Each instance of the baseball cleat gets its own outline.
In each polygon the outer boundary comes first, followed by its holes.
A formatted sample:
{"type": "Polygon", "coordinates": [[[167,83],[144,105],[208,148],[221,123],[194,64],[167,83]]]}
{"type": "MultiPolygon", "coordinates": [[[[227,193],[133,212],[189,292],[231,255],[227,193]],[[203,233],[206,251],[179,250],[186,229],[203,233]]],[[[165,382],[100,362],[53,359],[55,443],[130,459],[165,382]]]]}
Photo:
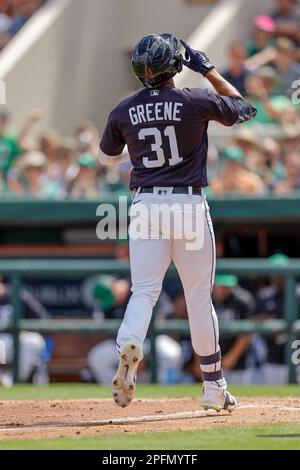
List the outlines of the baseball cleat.
{"type": "Polygon", "coordinates": [[[120,407],[124,408],[128,406],[133,400],[136,388],[136,376],[138,367],[143,358],[143,354],[139,346],[135,342],[131,342],[124,345],[121,350],[120,354],[119,367],[115,376],[112,382],[112,392],[115,403],[120,407]]]}
{"type": "Polygon", "coordinates": [[[237,406],[237,402],[236,398],[232,395],[225,389],[220,388],[210,389],[210,390],[204,387],[204,394],[203,399],[200,405],[206,411],[210,410],[214,410],[218,412],[225,410],[231,413],[235,411],[237,406]]]}

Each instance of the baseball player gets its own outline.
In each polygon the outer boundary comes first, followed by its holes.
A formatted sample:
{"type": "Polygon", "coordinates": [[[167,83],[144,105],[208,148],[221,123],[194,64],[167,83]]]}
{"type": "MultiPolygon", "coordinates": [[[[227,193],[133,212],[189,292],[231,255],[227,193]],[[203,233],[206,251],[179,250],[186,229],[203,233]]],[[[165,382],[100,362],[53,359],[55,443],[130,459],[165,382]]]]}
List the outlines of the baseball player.
{"type": "Polygon", "coordinates": [[[179,50],[180,44],[176,37],[170,34],[153,35],[142,38],[133,51],[132,65],[134,74],[145,88],[118,104],[111,113],[100,145],[99,156],[100,162],[105,165],[115,165],[130,159],[134,167],[131,175],[130,188],[133,192],[133,204],[131,209],[132,225],[139,209],[142,218],[139,237],[130,230],[130,250],[132,285],[132,295],[117,340],[117,348],[120,355],[119,368],[113,380],[113,398],[120,407],[128,407],[134,396],[137,370],[142,357],[143,343],[146,337],[154,307],[161,291],[164,277],[172,261],[175,263],[184,287],[189,316],[192,341],[195,352],[200,356],[200,363],[204,379],[202,408],[233,411],[236,407],[236,400],[228,391],[221,365],[218,322],[211,298],[216,262],[214,233],[204,189],[208,184],[207,177],[208,123],[212,120],[228,127],[252,119],[256,114],[256,110],[242,98],[239,92],[218,73],[205,54],[194,50],[185,41],[181,42],[186,51],[184,59],[179,50]],[[215,89],[217,93],[204,89],[177,89],[172,78],[183,70],[183,66],[203,75],[215,89]],[[198,247],[190,247],[190,230],[183,230],[182,237],[178,236],[177,224],[183,219],[200,236],[198,247]],[[162,220],[166,221],[168,207],[172,213],[169,233],[164,227],[157,227],[157,220],[151,216],[153,206],[162,208],[162,220]]]}

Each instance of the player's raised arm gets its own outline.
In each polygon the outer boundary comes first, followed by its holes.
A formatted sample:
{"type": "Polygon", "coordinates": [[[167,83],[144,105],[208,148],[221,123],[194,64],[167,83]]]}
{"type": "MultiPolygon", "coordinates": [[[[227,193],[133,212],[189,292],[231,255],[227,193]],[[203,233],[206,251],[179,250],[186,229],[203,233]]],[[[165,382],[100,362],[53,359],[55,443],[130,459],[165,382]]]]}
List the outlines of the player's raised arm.
{"type": "Polygon", "coordinates": [[[186,50],[185,56],[184,65],[196,73],[200,73],[209,81],[216,91],[217,95],[207,90],[202,90],[201,108],[202,116],[204,112],[207,119],[216,121],[224,125],[229,126],[239,123],[248,121],[254,118],[257,113],[256,109],[242,97],[238,90],[223,77],[221,75],[210,61],[205,53],[193,49],[185,42],[181,41],[186,50]]]}
{"type": "Polygon", "coordinates": [[[223,77],[221,75],[215,68],[209,71],[205,76],[205,77],[211,84],[215,89],[219,95],[228,97],[232,96],[233,97],[243,98],[239,91],[223,77]]]}

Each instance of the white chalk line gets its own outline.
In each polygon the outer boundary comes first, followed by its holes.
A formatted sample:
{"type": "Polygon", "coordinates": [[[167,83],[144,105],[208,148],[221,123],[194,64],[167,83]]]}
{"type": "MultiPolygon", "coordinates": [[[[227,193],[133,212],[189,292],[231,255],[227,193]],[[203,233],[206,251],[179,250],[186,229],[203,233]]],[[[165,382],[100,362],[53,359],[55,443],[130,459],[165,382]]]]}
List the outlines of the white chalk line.
{"type": "MultiPolygon", "coordinates": [[[[219,413],[213,410],[197,410],[190,412],[181,412],[157,415],[149,415],[125,418],[108,419],[104,420],[81,421],[66,423],[50,423],[31,425],[9,426],[0,428],[0,434],[7,433],[13,433],[19,431],[32,431],[57,429],[80,428],[114,426],[118,426],[134,424],[170,421],[186,419],[193,419],[216,416],[224,417],[225,412],[219,413]]],[[[250,404],[248,405],[240,405],[237,410],[269,410],[273,409],[277,411],[299,412],[299,423],[300,421],[300,407],[288,407],[290,406],[279,407],[275,405],[265,404],[250,404]]]]}

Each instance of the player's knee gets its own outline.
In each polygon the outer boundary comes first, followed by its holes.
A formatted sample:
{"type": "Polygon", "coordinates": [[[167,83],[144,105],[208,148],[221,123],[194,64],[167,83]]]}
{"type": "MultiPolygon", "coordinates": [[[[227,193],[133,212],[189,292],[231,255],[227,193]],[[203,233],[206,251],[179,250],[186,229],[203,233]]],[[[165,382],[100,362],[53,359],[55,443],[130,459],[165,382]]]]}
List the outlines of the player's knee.
{"type": "Polygon", "coordinates": [[[89,353],[87,357],[87,363],[90,370],[94,379],[99,383],[103,385],[110,385],[118,363],[118,357],[115,342],[111,340],[108,340],[95,346],[89,353]]]}
{"type": "Polygon", "coordinates": [[[160,366],[164,365],[168,368],[177,368],[181,367],[182,363],[182,350],[180,344],[172,338],[166,335],[159,335],[156,340],[156,350],[160,366]]]}
{"type": "Polygon", "coordinates": [[[205,310],[210,308],[211,302],[211,284],[209,284],[201,285],[199,281],[198,281],[195,286],[195,282],[191,289],[187,289],[187,301],[188,301],[190,305],[197,305],[199,310],[199,305],[205,310]]]}
{"type": "Polygon", "coordinates": [[[87,358],[87,362],[89,366],[96,367],[102,366],[109,362],[109,363],[117,360],[117,353],[116,349],[115,342],[111,340],[107,340],[99,344],[92,348],[88,354],[87,358]]]}
{"type": "Polygon", "coordinates": [[[206,354],[204,350],[205,347],[204,336],[199,333],[198,335],[197,332],[193,331],[192,330],[191,336],[191,340],[193,349],[198,356],[203,356],[208,355],[210,354],[206,354]]]}
{"type": "Polygon", "coordinates": [[[36,351],[38,353],[40,353],[44,351],[46,345],[45,340],[40,334],[32,332],[22,332],[20,336],[20,343],[21,349],[36,351]]]}
{"type": "Polygon", "coordinates": [[[145,300],[150,303],[152,307],[155,305],[159,297],[161,290],[161,286],[133,286],[133,297],[136,298],[140,298],[145,300]]]}

